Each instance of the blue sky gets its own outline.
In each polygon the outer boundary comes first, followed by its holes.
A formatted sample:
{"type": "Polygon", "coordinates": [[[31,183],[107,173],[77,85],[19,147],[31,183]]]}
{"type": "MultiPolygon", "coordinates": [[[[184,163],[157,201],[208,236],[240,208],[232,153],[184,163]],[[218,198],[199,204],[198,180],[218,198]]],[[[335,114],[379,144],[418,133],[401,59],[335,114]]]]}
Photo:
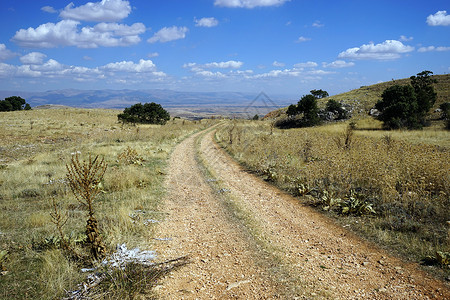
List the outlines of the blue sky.
{"type": "Polygon", "coordinates": [[[0,90],[38,91],[72,88],[81,89],[170,89],[184,91],[231,91],[276,94],[303,95],[314,89],[323,89],[333,94],[388,80],[408,77],[424,70],[430,70],[437,74],[450,73],[450,6],[448,1],[382,0],[373,1],[363,0],[332,1],[312,0],[141,0],[47,1],[1,0],[0,8],[0,90]]]}

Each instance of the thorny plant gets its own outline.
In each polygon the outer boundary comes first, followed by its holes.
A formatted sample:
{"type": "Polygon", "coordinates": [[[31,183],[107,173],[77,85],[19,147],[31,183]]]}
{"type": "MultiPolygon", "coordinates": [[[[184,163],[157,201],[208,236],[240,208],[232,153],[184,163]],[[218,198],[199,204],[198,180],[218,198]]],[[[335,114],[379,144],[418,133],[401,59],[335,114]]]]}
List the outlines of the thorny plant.
{"type": "Polygon", "coordinates": [[[142,165],[143,161],[144,163],[144,158],[141,156],[139,156],[138,152],[134,149],[129,146],[125,149],[125,150],[118,155],[118,160],[127,164],[132,165],[130,164],[142,165]]]}
{"type": "Polygon", "coordinates": [[[96,259],[102,258],[105,254],[106,250],[98,231],[98,222],[94,215],[93,201],[96,196],[101,190],[99,186],[107,168],[107,164],[105,163],[103,157],[101,160],[97,155],[94,159],[90,154],[88,161],[80,162],[78,153],[72,156],[71,163],[66,165],[67,171],[67,179],[70,187],[77,200],[88,208],[88,212],[89,218],[86,225],[86,234],[88,241],[91,245],[91,255],[96,259]]]}

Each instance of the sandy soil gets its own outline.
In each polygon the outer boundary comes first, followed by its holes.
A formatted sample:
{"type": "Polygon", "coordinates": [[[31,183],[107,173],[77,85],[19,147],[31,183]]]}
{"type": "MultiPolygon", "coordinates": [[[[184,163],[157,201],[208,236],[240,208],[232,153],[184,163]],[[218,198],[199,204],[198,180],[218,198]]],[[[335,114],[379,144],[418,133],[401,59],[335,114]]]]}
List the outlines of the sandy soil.
{"type": "Polygon", "coordinates": [[[361,239],[309,208],[300,204],[297,200],[245,171],[214,143],[214,130],[206,134],[199,133],[190,137],[179,144],[171,155],[167,182],[168,194],[164,209],[169,215],[160,226],[154,244],[161,260],[190,255],[191,263],[170,275],[156,289],[163,299],[358,299],[450,299],[450,288],[419,269],[417,265],[403,262],[361,239]],[[203,165],[210,171],[204,172],[203,165]]]}

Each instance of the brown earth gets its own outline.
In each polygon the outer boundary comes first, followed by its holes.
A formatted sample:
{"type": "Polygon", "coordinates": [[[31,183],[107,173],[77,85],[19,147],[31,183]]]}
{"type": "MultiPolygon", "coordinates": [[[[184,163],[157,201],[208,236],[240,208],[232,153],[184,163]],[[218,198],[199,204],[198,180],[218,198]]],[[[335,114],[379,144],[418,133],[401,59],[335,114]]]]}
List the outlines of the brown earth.
{"type": "Polygon", "coordinates": [[[292,197],[245,171],[224,152],[214,141],[214,131],[198,133],[186,139],[176,147],[170,159],[167,183],[168,194],[164,209],[169,215],[159,227],[154,246],[161,260],[190,255],[191,263],[167,277],[157,288],[158,295],[164,299],[345,299],[450,299],[450,288],[442,282],[421,271],[418,265],[405,262],[390,255],[360,238],[304,205],[292,197]]]}

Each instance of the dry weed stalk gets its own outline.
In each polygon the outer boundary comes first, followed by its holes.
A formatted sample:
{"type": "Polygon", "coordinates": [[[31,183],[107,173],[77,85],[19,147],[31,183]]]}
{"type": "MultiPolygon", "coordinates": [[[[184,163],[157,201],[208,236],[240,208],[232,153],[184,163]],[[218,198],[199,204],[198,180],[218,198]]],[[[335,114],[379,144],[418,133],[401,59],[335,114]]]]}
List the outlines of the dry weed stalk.
{"type": "Polygon", "coordinates": [[[107,166],[103,158],[99,159],[97,155],[93,160],[91,155],[89,155],[89,160],[87,161],[80,162],[78,154],[72,156],[71,163],[66,165],[67,171],[67,178],[71,189],[77,200],[88,208],[89,219],[87,220],[86,233],[88,241],[91,245],[91,253],[95,259],[99,259],[105,255],[106,250],[98,231],[98,223],[94,215],[93,202],[96,195],[100,192],[99,185],[105,173],[107,166]]]}
{"type": "Polygon", "coordinates": [[[49,213],[52,219],[51,221],[56,227],[61,239],[61,245],[64,249],[69,250],[70,248],[69,244],[67,242],[64,237],[63,228],[66,223],[67,223],[68,219],[68,213],[62,214],[61,210],[59,206],[54,197],[51,198],[52,203],[52,207],[53,211],[49,213]]]}

